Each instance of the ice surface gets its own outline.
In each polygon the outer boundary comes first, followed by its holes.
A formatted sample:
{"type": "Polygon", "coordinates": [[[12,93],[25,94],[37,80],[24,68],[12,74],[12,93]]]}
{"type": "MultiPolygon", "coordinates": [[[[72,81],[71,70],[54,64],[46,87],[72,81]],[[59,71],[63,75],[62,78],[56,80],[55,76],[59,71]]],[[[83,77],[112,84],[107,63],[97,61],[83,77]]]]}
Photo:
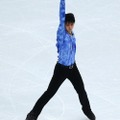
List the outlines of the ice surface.
{"type": "MultiPolygon", "coordinates": [[[[59,0],[0,0],[0,120],[25,120],[26,115],[31,109],[37,100],[47,88],[52,76],[53,72],[57,59],[57,50],[55,45],[56,41],[56,32],[59,22],[58,10],[59,6],[59,0]]],[[[86,91],[87,91],[92,108],[98,120],[120,120],[120,52],[120,5],[120,0],[67,0],[66,12],[73,12],[76,17],[76,24],[74,30],[76,37],[77,50],[76,55],[76,62],[85,84],[86,91]]],[[[38,120],[87,120],[86,116],[82,113],[81,108],[77,94],[67,78],[55,95],[48,103],[44,108],[38,120]]]]}

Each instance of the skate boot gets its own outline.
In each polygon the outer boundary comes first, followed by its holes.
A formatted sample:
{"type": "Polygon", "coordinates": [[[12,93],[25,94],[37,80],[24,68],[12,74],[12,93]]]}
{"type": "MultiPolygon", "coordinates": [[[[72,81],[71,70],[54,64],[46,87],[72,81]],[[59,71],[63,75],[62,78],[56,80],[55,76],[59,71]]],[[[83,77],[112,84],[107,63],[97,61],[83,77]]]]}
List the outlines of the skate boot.
{"type": "Polygon", "coordinates": [[[28,112],[26,119],[24,120],[37,120],[37,118],[35,114],[31,112],[29,114],[28,112]]]}
{"type": "Polygon", "coordinates": [[[96,118],[94,114],[91,110],[87,111],[89,110],[85,111],[87,110],[83,110],[84,114],[91,120],[96,120],[96,118]]]}

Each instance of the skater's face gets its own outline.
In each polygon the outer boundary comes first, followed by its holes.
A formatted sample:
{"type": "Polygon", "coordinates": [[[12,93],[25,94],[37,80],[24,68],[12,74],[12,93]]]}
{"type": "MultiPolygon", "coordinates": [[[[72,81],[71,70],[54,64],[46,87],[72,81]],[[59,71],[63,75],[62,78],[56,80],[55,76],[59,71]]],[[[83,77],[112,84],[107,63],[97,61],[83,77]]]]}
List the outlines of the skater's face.
{"type": "Polygon", "coordinates": [[[67,32],[71,34],[74,27],[74,23],[70,22],[66,22],[68,23],[65,23],[65,27],[67,31],[67,32]]]}

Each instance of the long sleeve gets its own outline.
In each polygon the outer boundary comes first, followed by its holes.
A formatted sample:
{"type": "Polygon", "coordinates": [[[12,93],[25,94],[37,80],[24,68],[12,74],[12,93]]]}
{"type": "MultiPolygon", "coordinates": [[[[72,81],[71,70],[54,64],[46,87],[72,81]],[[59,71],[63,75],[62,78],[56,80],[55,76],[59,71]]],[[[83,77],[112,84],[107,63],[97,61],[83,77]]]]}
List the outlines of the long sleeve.
{"type": "Polygon", "coordinates": [[[60,6],[59,10],[60,8],[59,12],[60,24],[63,25],[64,25],[65,17],[65,0],[61,0],[60,2],[60,6]]]}
{"type": "Polygon", "coordinates": [[[62,47],[65,33],[65,25],[64,27],[65,19],[65,0],[60,0],[59,13],[59,23],[60,21],[59,26],[57,32],[57,41],[56,45],[58,49],[57,53],[58,51],[59,53],[59,49],[63,47],[63,45],[62,47]]]}

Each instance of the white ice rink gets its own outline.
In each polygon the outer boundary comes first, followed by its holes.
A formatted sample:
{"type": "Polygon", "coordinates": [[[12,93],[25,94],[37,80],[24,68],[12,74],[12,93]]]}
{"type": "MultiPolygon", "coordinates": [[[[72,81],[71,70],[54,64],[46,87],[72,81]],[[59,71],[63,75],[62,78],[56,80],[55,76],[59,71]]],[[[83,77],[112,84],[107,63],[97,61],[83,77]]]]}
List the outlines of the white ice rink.
{"type": "MultiPolygon", "coordinates": [[[[56,38],[56,32],[59,22],[59,18],[58,14],[59,10],[59,0],[0,0],[0,120],[25,120],[27,113],[30,111],[37,100],[47,88],[53,74],[54,67],[56,63],[57,59],[56,38]]],[[[120,120],[120,0],[66,0],[66,12],[73,12],[76,17],[76,24],[74,30],[76,38],[77,49],[76,54],[76,62],[80,72],[83,78],[86,90],[93,110],[96,116],[97,120],[120,120]]],[[[41,113],[38,120],[88,120],[81,110],[81,106],[79,102],[78,96],[69,80],[67,78],[52,99],[48,103],[44,108],[41,113]]]]}

